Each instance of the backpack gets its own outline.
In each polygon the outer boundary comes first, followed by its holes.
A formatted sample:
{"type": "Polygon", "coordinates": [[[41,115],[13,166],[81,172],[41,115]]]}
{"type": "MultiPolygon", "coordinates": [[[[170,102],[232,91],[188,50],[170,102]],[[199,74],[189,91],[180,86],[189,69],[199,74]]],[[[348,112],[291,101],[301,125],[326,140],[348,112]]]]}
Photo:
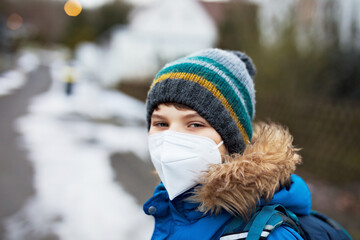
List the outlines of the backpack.
{"type": "Polygon", "coordinates": [[[267,205],[258,210],[248,222],[244,222],[241,218],[233,218],[222,236],[219,240],[253,240],[266,239],[275,228],[281,225],[284,226],[288,226],[295,230],[304,240],[352,240],[352,239],[345,229],[332,219],[324,215],[314,211],[311,211],[310,215],[302,216],[298,216],[279,204],[275,205],[267,205]]]}

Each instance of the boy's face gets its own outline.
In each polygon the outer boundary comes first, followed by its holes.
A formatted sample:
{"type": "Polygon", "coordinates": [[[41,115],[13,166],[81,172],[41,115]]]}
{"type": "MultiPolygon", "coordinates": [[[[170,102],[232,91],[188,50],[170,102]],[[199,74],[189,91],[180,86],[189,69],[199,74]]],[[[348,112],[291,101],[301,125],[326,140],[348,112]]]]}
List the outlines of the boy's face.
{"type": "MultiPolygon", "coordinates": [[[[204,118],[199,115],[196,111],[188,109],[182,109],[180,110],[171,105],[160,104],[157,109],[153,113],[151,119],[151,124],[149,132],[149,135],[162,132],[166,130],[170,130],[183,133],[192,134],[207,137],[213,140],[217,145],[223,140],[219,134],[204,118]]],[[[222,156],[228,153],[223,143],[219,148],[220,153],[222,156]]]]}

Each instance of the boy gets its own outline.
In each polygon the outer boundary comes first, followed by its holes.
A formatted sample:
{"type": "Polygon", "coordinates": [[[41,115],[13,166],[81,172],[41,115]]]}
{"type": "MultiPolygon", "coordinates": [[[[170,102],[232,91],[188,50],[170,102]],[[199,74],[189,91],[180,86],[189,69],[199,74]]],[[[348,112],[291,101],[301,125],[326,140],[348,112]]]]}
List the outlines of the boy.
{"type": "MultiPolygon", "coordinates": [[[[153,196],[144,205],[144,212],[155,217],[155,228],[151,239],[245,239],[243,233],[233,231],[234,219],[239,226],[251,218],[257,207],[265,205],[281,204],[286,208],[298,215],[309,215],[311,206],[310,192],[302,179],[292,174],[302,158],[297,154],[298,149],[293,148],[291,136],[287,130],[275,124],[252,124],[255,112],[255,93],[253,80],[255,73],[255,68],[250,58],[241,52],[208,49],[167,64],[156,76],[149,91],[147,101],[147,117],[149,132],[149,149],[152,161],[162,181],[156,188],[153,196]]],[[[271,240],[277,239],[302,239],[294,229],[286,225],[261,232],[261,236],[271,240]]]]}

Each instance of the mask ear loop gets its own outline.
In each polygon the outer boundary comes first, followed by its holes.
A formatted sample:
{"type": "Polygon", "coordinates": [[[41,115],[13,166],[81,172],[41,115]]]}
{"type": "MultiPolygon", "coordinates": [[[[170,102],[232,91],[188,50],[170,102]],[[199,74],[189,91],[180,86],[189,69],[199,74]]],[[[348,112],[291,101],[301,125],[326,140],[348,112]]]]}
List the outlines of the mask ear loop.
{"type": "Polygon", "coordinates": [[[218,148],[225,142],[222,141],[215,147],[218,148]]]}

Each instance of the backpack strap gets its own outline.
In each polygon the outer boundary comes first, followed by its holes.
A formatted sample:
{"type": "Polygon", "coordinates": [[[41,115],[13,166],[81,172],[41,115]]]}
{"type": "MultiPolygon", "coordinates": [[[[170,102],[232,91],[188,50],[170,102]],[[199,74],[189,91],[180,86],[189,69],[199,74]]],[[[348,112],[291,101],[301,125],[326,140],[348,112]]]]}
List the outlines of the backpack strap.
{"type": "Polygon", "coordinates": [[[225,232],[219,240],[252,240],[267,239],[267,238],[273,230],[282,225],[288,226],[300,234],[301,237],[305,240],[352,240],[351,237],[343,227],[332,219],[318,212],[312,211],[310,215],[298,216],[291,212],[281,205],[269,205],[261,208],[256,212],[248,222],[246,222],[240,218],[234,217],[228,226],[225,232]]]}
{"type": "Polygon", "coordinates": [[[273,215],[277,213],[277,211],[275,210],[278,205],[268,205],[263,207],[252,223],[248,233],[248,235],[246,239],[251,240],[256,240],[260,239],[261,235],[262,237],[266,237],[271,233],[269,232],[264,232],[265,226],[273,215]]]}
{"type": "Polygon", "coordinates": [[[221,240],[253,240],[266,239],[275,228],[281,225],[286,225],[291,227],[301,235],[303,235],[300,228],[298,226],[298,222],[296,215],[291,212],[287,210],[280,204],[274,205],[268,205],[263,207],[253,215],[253,216],[248,222],[244,222],[241,218],[234,218],[220,239],[221,240]]]}

